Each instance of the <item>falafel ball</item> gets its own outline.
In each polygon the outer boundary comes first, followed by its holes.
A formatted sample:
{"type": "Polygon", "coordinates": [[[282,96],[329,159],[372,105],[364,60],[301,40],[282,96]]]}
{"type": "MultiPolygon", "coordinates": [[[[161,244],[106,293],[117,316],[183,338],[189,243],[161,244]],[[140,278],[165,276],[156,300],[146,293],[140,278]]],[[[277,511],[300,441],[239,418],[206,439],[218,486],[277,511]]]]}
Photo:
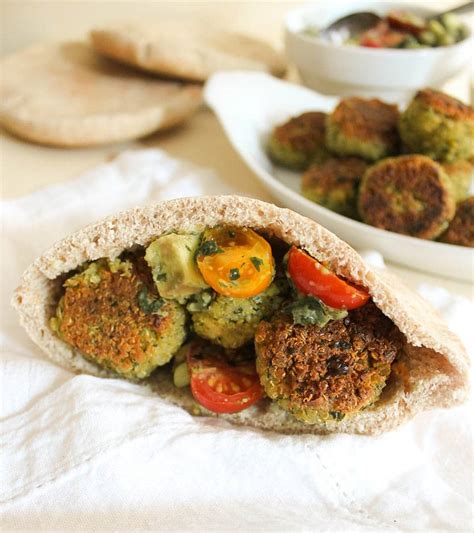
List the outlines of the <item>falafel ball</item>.
{"type": "Polygon", "coordinates": [[[327,208],[346,216],[353,218],[358,218],[357,201],[358,186],[367,166],[366,162],[361,159],[352,157],[338,159],[332,158],[327,160],[320,165],[314,164],[303,174],[302,181],[302,194],[307,198],[327,208]]]}
{"type": "Polygon", "coordinates": [[[451,181],[453,194],[457,203],[468,197],[471,185],[474,175],[474,163],[471,161],[460,160],[450,163],[444,163],[442,166],[451,181]]]}
{"type": "Polygon", "coordinates": [[[455,203],[449,179],[440,165],[429,158],[421,155],[408,155],[384,159],[367,170],[360,184],[358,206],[360,215],[363,221],[376,227],[399,233],[426,239],[435,239],[447,228],[455,213],[455,203]]]}
{"type": "Polygon", "coordinates": [[[226,348],[233,349],[238,348],[251,341],[260,320],[269,316],[281,305],[284,295],[284,290],[280,284],[274,282],[263,292],[256,296],[249,298],[236,298],[220,295],[203,311],[192,313],[192,320],[195,333],[201,337],[209,340],[226,348]]]}
{"type": "Polygon", "coordinates": [[[186,335],[185,326],[186,317],[184,309],[175,302],[167,302],[159,299],[150,274],[144,266],[127,261],[102,259],[91,263],[81,272],[67,279],[64,284],[65,291],[57,307],[56,316],[51,319],[51,327],[61,339],[81,352],[84,357],[97,364],[127,378],[145,378],[158,366],[166,364],[183,343],[186,335]]]}
{"type": "Polygon", "coordinates": [[[418,92],[404,113],[400,117],[399,127],[400,135],[406,150],[413,152],[420,153],[441,161],[449,162],[474,158],[474,109],[453,97],[432,89],[425,89],[418,92]]]}
{"type": "Polygon", "coordinates": [[[274,128],[268,142],[267,149],[268,154],[272,161],[279,165],[295,170],[304,170],[314,161],[322,161],[329,155],[324,143],[325,135],[325,127],[326,113],[320,112],[306,112],[274,128]]]}
{"type": "Polygon", "coordinates": [[[310,424],[324,422],[331,419],[338,420],[355,413],[371,405],[378,399],[391,371],[391,365],[403,345],[403,336],[393,323],[371,302],[358,309],[350,312],[346,318],[332,321],[322,328],[315,325],[295,325],[289,316],[279,314],[269,322],[263,320],[259,325],[255,338],[257,372],[267,395],[300,421],[310,424]]]}
{"type": "Polygon", "coordinates": [[[474,196],[472,196],[458,204],[455,216],[448,227],[448,229],[441,235],[440,240],[446,243],[469,247],[474,247],[474,196]]]}
{"type": "Polygon", "coordinates": [[[350,97],[342,100],[326,120],[326,145],[330,151],[339,156],[354,156],[373,161],[397,153],[399,142],[397,127],[399,116],[398,106],[385,103],[377,99],[368,100],[356,97],[350,97]]]}

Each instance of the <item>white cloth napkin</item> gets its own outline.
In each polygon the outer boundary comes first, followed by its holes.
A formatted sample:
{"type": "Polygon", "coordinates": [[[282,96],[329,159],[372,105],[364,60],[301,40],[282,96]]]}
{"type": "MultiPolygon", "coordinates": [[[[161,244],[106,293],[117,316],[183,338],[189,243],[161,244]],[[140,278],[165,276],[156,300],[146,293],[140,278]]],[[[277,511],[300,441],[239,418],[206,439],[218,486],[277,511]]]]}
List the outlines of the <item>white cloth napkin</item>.
{"type": "MultiPolygon", "coordinates": [[[[468,406],[425,413],[397,430],[379,437],[339,435],[327,436],[283,436],[231,426],[219,420],[193,417],[138,386],[124,381],[73,375],[49,362],[24,335],[8,302],[22,270],[40,252],[58,238],[80,226],[119,209],[178,196],[230,192],[211,172],[177,161],[154,149],[126,153],[75,181],[50,188],[17,200],[2,202],[2,244],[1,405],[3,419],[0,440],[0,497],[1,523],[4,530],[225,530],[397,530],[470,529],[472,525],[472,416],[468,406]]],[[[441,310],[448,319],[472,312],[472,303],[442,293],[441,310]]],[[[422,290],[437,305],[441,300],[430,287],[422,290]]]]}

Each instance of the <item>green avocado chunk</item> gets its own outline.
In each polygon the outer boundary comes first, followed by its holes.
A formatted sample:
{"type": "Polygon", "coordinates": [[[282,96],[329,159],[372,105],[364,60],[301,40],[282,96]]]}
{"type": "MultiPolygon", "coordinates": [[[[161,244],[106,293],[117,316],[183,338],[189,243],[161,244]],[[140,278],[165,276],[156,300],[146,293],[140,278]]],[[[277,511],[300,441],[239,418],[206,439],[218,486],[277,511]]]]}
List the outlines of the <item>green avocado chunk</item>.
{"type": "Polygon", "coordinates": [[[173,374],[173,379],[174,385],[178,388],[182,388],[190,384],[190,377],[187,363],[186,361],[181,363],[174,369],[173,374]]]}
{"type": "Polygon", "coordinates": [[[185,299],[208,287],[197,267],[195,261],[195,253],[200,241],[199,235],[171,233],[158,238],[149,245],[146,251],[145,259],[151,269],[156,286],[161,297],[171,299],[185,299]]]}

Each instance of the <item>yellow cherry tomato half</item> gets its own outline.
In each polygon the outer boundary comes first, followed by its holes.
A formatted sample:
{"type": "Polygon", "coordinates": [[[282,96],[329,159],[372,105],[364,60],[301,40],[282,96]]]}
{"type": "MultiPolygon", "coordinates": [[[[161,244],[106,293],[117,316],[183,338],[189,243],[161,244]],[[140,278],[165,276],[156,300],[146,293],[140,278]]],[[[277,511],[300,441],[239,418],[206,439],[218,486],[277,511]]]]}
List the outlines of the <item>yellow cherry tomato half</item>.
{"type": "Polygon", "coordinates": [[[270,244],[262,237],[250,228],[242,228],[230,226],[221,226],[207,230],[203,234],[201,244],[197,253],[197,265],[206,282],[218,293],[227,296],[239,298],[248,298],[263,292],[271,283],[274,275],[275,267],[270,244]]]}

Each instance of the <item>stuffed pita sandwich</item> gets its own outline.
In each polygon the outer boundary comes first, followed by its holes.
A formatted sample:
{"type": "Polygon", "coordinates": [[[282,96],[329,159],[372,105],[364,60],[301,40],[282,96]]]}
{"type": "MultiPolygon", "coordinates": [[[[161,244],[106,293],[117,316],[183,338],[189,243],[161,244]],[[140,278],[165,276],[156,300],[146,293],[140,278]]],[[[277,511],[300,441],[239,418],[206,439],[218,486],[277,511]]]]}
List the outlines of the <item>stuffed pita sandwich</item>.
{"type": "Polygon", "coordinates": [[[219,196],[179,199],[124,212],[87,227],[55,244],[27,269],[12,301],[28,334],[51,359],[74,372],[135,380],[154,390],[158,395],[195,414],[220,416],[232,423],[287,433],[322,433],[337,432],[375,434],[394,428],[420,411],[459,404],[467,395],[468,357],[461,343],[429,305],[388,272],[369,267],[352,248],[312,220],[262,201],[235,196],[219,196]]]}

